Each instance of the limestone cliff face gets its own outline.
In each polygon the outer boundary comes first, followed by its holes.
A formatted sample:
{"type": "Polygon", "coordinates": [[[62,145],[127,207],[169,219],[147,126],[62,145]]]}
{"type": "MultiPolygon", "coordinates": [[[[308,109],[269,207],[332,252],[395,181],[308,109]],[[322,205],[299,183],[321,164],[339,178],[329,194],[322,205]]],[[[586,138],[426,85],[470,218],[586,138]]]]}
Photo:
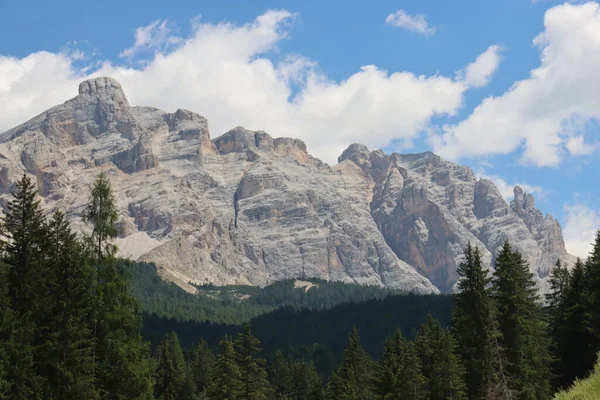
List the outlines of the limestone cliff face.
{"type": "Polygon", "coordinates": [[[430,153],[411,155],[388,154],[352,144],[340,157],[338,165],[331,167],[310,156],[302,140],[273,137],[262,131],[253,132],[239,126],[212,141],[206,118],[185,109],[170,114],[153,108],[130,106],[120,84],[111,78],[97,78],[81,83],[78,96],[0,135],[0,206],[5,204],[16,181],[24,171],[35,178],[46,209],[66,208],[76,229],[85,230],[79,216],[87,199],[88,187],[100,171],[106,171],[111,178],[119,205],[121,237],[117,241],[123,255],[156,262],[163,276],[189,289],[188,282],[263,285],[279,279],[315,277],[364,284],[382,285],[423,293],[452,290],[463,247],[469,242],[481,248],[488,262],[507,238],[526,254],[542,284],[555,257],[567,258],[560,226],[550,215],[545,217],[534,207],[533,198],[515,187],[515,200],[508,206],[491,181],[477,180],[469,169],[447,162],[430,153]]]}

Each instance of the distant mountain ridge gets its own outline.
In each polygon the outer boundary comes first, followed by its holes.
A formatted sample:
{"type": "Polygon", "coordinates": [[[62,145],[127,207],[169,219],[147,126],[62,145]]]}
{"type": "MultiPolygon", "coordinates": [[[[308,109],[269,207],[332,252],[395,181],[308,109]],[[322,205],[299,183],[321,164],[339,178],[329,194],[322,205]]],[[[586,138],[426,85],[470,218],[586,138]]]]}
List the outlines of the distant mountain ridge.
{"type": "Polygon", "coordinates": [[[457,279],[456,268],[467,242],[480,247],[488,264],[507,238],[529,261],[542,290],[547,286],[547,275],[558,257],[571,264],[573,257],[566,252],[560,225],[551,215],[544,216],[536,207],[532,196],[515,187],[515,199],[508,205],[492,181],[476,179],[471,169],[448,162],[431,153],[388,155],[355,143],[346,149],[333,167],[309,155],[302,140],[272,137],[264,132],[235,128],[212,141],[206,118],[185,109],[170,114],[154,108],[130,106],[121,85],[112,78],[97,78],[82,82],[77,96],[0,135],[0,205],[5,206],[16,181],[25,171],[36,178],[40,195],[47,209],[65,208],[77,229],[85,229],[78,218],[85,204],[88,185],[100,171],[107,171],[113,184],[121,216],[119,245],[122,255],[156,263],[164,277],[191,291],[190,281],[197,283],[264,285],[279,280],[310,277],[384,286],[422,293],[451,292],[457,279]]]}

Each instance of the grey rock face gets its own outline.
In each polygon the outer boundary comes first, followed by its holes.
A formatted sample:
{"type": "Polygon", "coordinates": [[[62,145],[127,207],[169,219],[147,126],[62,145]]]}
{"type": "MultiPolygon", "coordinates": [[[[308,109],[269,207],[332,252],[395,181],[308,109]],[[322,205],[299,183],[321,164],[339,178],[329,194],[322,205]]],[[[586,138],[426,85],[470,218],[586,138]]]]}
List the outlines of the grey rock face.
{"type": "Polygon", "coordinates": [[[549,216],[543,217],[526,194],[515,192],[515,201],[508,207],[491,181],[477,181],[469,169],[445,161],[431,153],[404,155],[370,151],[363,145],[351,145],[340,157],[338,165],[331,167],[310,156],[302,140],[272,137],[264,132],[235,128],[212,141],[206,118],[182,109],[171,114],[149,107],[131,107],[119,83],[110,78],[98,78],[81,83],[78,96],[0,135],[0,206],[8,200],[15,181],[24,171],[35,178],[48,213],[55,208],[66,209],[77,230],[86,230],[79,217],[87,199],[88,187],[101,170],[110,175],[120,209],[120,236],[117,242],[123,255],[155,262],[163,276],[191,291],[187,282],[264,285],[280,279],[312,277],[392,287],[422,293],[450,292],[456,280],[456,266],[468,241],[481,248],[488,262],[507,238],[525,253],[541,282],[554,258],[566,256],[559,224],[549,216]]]}

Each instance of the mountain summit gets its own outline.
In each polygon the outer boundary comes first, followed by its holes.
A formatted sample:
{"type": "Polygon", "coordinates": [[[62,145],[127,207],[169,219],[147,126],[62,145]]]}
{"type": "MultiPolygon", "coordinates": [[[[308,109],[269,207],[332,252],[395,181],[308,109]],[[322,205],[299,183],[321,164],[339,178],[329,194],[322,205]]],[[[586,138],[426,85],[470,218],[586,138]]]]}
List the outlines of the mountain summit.
{"type": "Polygon", "coordinates": [[[559,222],[537,210],[532,196],[515,187],[515,200],[508,205],[494,184],[486,179],[477,180],[470,169],[444,160],[432,153],[388,155],[355,143],[347,148],[332,167],[308,155],[305,144],[298,139],[274,138],[262,131],[249,131],[240,126],[211,141],[207,119],[186,109],[169,114],[155,108],[131,106],[119,82],[103,76],[80,83],[79,95],[0,135],[0,205],[5,206],[16,181],[24,171],[36,178],[41,197],[48,211],[58,207],[67,210],[77,229],[85,229],[80,221],[89,185],[101,170],[111,177],[121,215],[119,244],[122,255],[156,263],[164,277],[190,290],[189,281],[197,283],[264,285],[280,279],[317,277],[325,279],[387,286],[422,293],[451,292],[457,279],[456,268],[468,241],[480,248],[488,263],[507,238],[529,261],[542,289],[546,286],[547,276],[557,257],[571,263],[573,257],[566,252],[559,222]]]}

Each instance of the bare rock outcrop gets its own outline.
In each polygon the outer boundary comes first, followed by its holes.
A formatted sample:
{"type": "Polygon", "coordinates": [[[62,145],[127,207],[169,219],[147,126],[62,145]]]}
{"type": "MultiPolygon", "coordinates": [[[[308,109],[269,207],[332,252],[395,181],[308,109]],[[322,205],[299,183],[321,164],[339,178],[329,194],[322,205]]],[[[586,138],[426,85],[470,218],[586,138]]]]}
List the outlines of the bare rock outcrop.
{"type": "Polygon", "coordinates": [[[113,184],[120,212],[118,244],[123,255],[155,262],[164,277],[191,291],[188,282],[203,283],[264,285],[280,279],[317,277],[332,280],[386,286],[421,293],[451,292],[456,281],[456,267],[468,241],[482,249],[486,261],[491,261],[499,246],[507,239],[526,255],[541,283],[554,259],[567,257],[559,224],[550,216],[543,217],[533,204],[533,198],[516,188],[514,201],[508,206],[492,182],[476,179],[470,169],[445,161],[431,153],[404,155],[371,151],[363,145],[352,145],[340,156],[338,165],[331,167],[310,156],[302,140],[273,137],[262,131],[250,131],[238,126],[212,141],[207,120],[199,114],[181,109],[172,114],[150,107],[130,106],[121,85],[111,78],[97,78],[82,82],[77,96],[0,135],[0,205],[5,205],[16,180],[24,172],[36,178],[46,210],[65,209],[77,230],[86,230],[79,217],[87,199],[88,187],[100,171],[108,172],[113,184]]]}

